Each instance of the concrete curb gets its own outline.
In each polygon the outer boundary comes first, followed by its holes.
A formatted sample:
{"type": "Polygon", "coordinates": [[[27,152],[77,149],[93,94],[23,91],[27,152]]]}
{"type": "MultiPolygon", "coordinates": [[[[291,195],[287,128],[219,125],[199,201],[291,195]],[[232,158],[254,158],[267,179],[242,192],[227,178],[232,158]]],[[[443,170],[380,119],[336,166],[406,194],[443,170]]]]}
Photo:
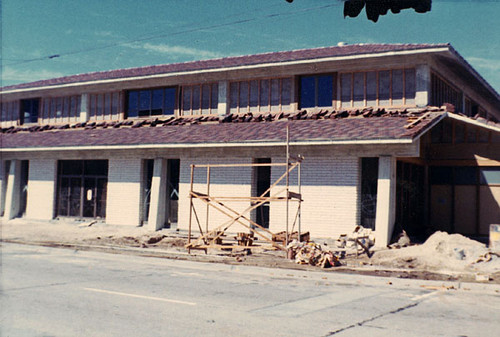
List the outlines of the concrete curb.
{"type": "MultiPolygon", "coordinates": [[[[234,258],[210,254],[190,254],[186,252],[172,251],[161,249],[104,245],[92,245],[69,243],[35,242],[7,239],[0,239],[0,243],[8,243],[51,248],[60,248],[94,252],[102,252],[112,254],[129,254],[137,256],[160,258],[171,261],[166,263],[175,263],[175,260],[181,260],[196,269],[214,268],[222,272],[236,272],[251,275],[258,273],[287,278],[301,278],[313,280],[324,283],[339,283],[353,285],[390,286],[398,288],[419,288],[440,291],[467,291],[496,294],[500,293],[500,284],[452,281],[431,280],[402,278],[379,275],[364,275],[356,272],[368,271],[364,268],[340,267],[326,271],[321,269],[301,269],[299,265],[294,268],[288,268],[281,266],[263,267],[234,261],[234,258]],[[206,263],[210,263],[209,268],[206,263]]],[[[404,269],[389,269],[395,272],[404,272],[404,269]]],[[[382,271],[382,268],[375,268],[382,271]]]]}

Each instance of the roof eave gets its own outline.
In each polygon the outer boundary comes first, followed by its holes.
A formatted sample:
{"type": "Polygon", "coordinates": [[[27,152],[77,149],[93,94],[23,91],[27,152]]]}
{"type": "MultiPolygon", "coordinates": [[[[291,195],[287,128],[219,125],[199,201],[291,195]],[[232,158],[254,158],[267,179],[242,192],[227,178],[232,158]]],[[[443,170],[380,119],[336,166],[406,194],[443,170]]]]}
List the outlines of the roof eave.
{"type": "Polygon", "coordinates": [[[35,90],[49,90],[91,85],[120,83],[121,82],[170,77],[185,75],[202,74],[220,72],[227,72],[237,70],[241,70],[261,68],[278,67],[311,63],[319,63],[336,61],[353,60],[368,58],[375,58],[402,55],[406,55],[430,53],[439,53],[451,51],[448,46],[440,46],[418,49],[382,52],[361,54],[356,55],[338,56],[285,61],[263,63],[247,65],[214,68],[210,69],[194,70],[157,74],[126,77],[100,80],[68,83],[56,85],[40,86],[2,91],[0,91],[0,95],[27,92],[35,90]]]}

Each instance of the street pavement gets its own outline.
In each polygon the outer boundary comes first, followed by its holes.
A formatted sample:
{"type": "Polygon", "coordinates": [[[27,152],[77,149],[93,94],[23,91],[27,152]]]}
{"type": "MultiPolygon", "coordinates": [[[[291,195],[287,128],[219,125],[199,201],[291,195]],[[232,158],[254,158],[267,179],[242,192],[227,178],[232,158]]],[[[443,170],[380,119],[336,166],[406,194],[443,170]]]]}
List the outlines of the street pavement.
{"type": "Polygon", "coordinates": [[[0,336],[245,336],[496,336],[500,330],[500,286],[375,277],[334,273],[289,270],[184,261],[24,245],[1,243],[0,336]]]}

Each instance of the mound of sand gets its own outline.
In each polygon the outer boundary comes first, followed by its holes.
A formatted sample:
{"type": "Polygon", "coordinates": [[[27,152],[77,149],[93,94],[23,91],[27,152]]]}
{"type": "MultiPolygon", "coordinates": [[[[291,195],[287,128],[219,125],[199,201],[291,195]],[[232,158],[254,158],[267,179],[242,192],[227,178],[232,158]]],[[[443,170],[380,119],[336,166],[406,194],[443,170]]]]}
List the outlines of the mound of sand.
{"type": "Polygon", "coordinates": [[[492,254],[488,248],[483,244],[459,234],[449,234],[445,232],[438,231],[428,238],[424,244],[398,249],[377,251],[372,258],[372,263],[395,268],[423,269],[442,272],[457,273],[463,272],[492,273],[500,272],[500,259],[498,255],[492,254]]]}

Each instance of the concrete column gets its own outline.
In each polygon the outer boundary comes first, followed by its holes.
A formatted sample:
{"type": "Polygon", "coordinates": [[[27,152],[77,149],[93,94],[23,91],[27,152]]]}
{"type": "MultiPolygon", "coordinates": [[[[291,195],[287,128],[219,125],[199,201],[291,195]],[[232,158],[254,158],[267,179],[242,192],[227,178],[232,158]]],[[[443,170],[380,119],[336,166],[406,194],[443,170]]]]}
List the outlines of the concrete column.
{"type": "Polygon", "coordinates": [[[218,115],[226,115],[229,111],[229,82],[227,81],[219,81],[218,88],[218,115]]]}
{"type": "Polygon", "coordinates": [[[5,209],[4,217],[8,220],[12,219],[17,216],[19,212],[20,202],[20,195],[21,167],[21,160],[12,160],[10,165],[10,169],[7,182],[5,209]]]}
{"type": "Polygon", "coordinates": [[[418,107],[424,107],[430,105],[431,93],[431,71],[429,65],[418,65],[416,68],[416,91],[415,102],[418,107]]]}
{"type": "Polygon", "coordinates": [[[1,178],[0,185],[0,216],[3,216],[5,209],[5,204],[7,187],[8,177],[9,173],[10,161],[6,161],[2,160],[0,162],[0,180],[1,178]]]}
{"type": "Polygon", "coordinates": [[[167,160],[160,158],[155,158],[154,163],[153,174],[151,188],[149,212],[148,223],[148,227],[153,230],[158,230],[162,228],[165,222],[166,200],[167,160]]]}
{"type": "Polygon", "coordinates": [[[48,159],[38,160],[30,160],[29,167],[26,218],[46,220],[50,220],[54,217],[56,194],[57,168],[57,160],[53,159],[48,159]]]}
{"type": "Polygon", "coordinates": [[[89,102],[89,95],[85,93],[81,95],[81,99],[80,116],[80,122],[86,122],[89,120],[90,114],[89,107],[90,109],[89,102]]]}
{"type": "Polygon", "coordinates": [[[376,221],[375,224],[375,245],[381,247],[386,246],[390,241],[392,236],[392,232],[394,228],[395,217],[396,175],[396,158],[389,156],[381,156],[379,159],[379,165],[377,191],[376,221]]]}

